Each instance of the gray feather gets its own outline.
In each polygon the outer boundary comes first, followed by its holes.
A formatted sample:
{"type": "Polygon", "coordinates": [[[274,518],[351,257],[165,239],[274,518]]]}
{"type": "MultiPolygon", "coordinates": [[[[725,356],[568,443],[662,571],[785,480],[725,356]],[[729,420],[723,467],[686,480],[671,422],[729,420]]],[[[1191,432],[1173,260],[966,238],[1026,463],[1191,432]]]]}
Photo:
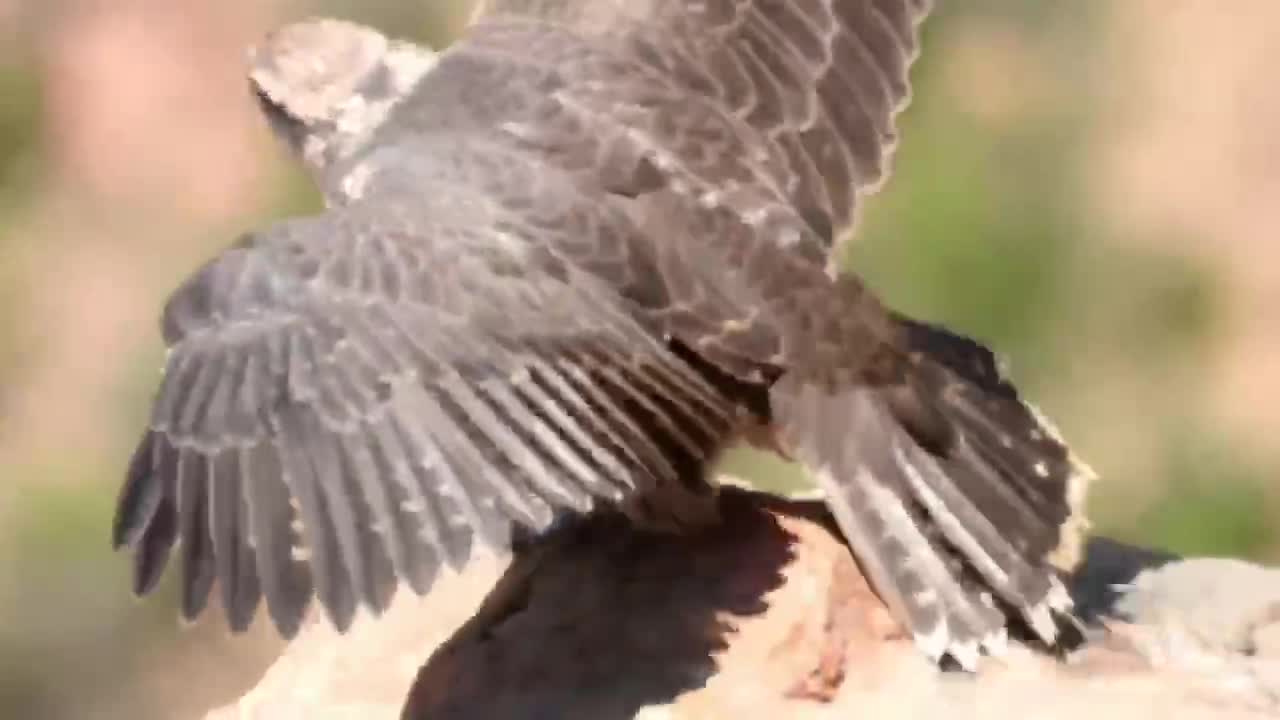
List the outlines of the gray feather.
{"type": "Polygon", "coordinates": [[[214,458],[209,484],[209,523],[218,580],[220,586],[223,607],[230,627],[237,632],[247,629],[256,611],[261,595],[252,547],[248,544],[250,532],[248,506],[243,492],[239,470],[239,451],[233,449],[221,452],[214,458]]]}
{"type": "Polygon", "coordinates": [[[210,464],[206,457],[190,450],[180,452],[177,471],[178,531],[181,539],[182,569],[181,609],[183,617],[189,620],[194,619],[204,610],[216,575],[215,556],[210,527],[209,496],[210,464]]]}
{"type": "Polygon", "coordinates": [[[311,569],[318,597],[335,627],[345,631],[354,617],[356,602],[348,571],[343,559],[341,544],[346,527],[336,522],[334,512],[343,512],[349,520],[349,512],[330,507],[323,485],[334,481],[328,476],[335,468],[317,462],[316,454],[320,452],[326,440],[316,430],[316,424],[302,406],[294,404],[280,408],[277,414],[284,481],[292,498],[297,504],[304,542],[294,548],[295,552],[306,556],[311,569]]]}
{"type": "Polygon", "coordinates": [[[257,573],[271,618],[282,636],[290,638],[296,634],[313,592],[311,565],[294,557],[294,549],[304,546],[303,536],[294,529],[298,516],[291,504],[290,492],[284,479],[284,471],[275,439],[265,439],[255,445],[242,450],[240,454],[240,474],[243,491],[247,499],[251,543],[255,551],[257,573]]]}
{"type": "Polygon", "coordinates": [[[663,497],[668,485],[704,490],[707,465],[734,436],[741,418],[770,423],[822,479],[842,528],[879,588],[931,654],[949,653],[970,668],[980,647],[994,647],[1004,617],[981,593],[989,587],[1039,631],[1056,588],[1043,562],[1073,511],[1069,453],[1050,442],[1017,399],[945,359],[910,366],[913,340],[855,277],[830,278],[824,266],[863,200],[888,173],[922,21],[932,4],[924,0],[838,0],[820,3],[569,0],[492,0],[460,40],[427,71],[421,54],[345,23],[302,24],[274,46],[297,62],[260,57],[253,78],[264,108],[297,147],[322,146],[304,158],[326,192],[329,210],[251,235],[194,273],[166,305],[162,330],[171,352],[151,421],[123,489],[112,541],[134,549],[137,587],[152,588],[178,535],[184,545],[184,614],[197,614],[216,575],[233,628],[246,625],[261,592],[281,632],[292,635],[314,590],[337,628],[346,629],[359,605],[384,609],[398,577],[425,593],[442,563],[460,567],[478,544],[498,548],[602,504],[663,497]],[[347,68],[305,57],[333,36],[348,41],[347,68]],[[317,95],[307,72],[370,104],[317,95]],[[1005,448],[1011,427],[1029,434],[1005,448]]]}

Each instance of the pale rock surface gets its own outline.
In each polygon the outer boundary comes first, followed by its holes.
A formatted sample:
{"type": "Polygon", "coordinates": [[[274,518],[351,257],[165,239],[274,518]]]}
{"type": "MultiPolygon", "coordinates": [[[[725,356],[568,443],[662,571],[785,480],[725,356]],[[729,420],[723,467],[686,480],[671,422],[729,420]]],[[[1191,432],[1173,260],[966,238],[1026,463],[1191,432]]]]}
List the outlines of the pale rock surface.
{"type": "Polygon", "coordinates": [[[910,644],[869,589],[819,503],[782,500],[734,489],[725,492],[725,525],[686,539],[632,533],[616,518],[601,517],[522,554],[507,570],[499,559],[480,559],[461,575],[448,577],[424,600],[402,592],[383,619],[362,618],[347,636],[338,636],[325,622],[312,621],[256,687],[237,704],[212,713],[209,720],[323,718],[682,720],[730,718],[991,718],[1099,720],[1151,716],[1185,718],[1280,718],[1280,572],[1229,559],[1182,559],[1095,539],[1072,589],[1090,626],[1091,642],[1064,661],[1013,641],[1005,657],[986,659],[978,676],[936,671],[910,644]]]}

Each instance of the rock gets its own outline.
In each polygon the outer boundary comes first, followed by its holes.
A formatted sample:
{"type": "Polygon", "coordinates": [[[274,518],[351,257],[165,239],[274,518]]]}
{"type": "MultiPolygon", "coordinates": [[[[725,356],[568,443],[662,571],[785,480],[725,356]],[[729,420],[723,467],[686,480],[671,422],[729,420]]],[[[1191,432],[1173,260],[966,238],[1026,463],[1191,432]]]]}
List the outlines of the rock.
{"type": "Polygon", "coordinates": [[[952,718],[1130,718],[1151,713],[1180,718],[1275,717],[1280,711],[1276,571],[1237,561],[1186,559],[1096,539],[1071,586],[1089,626],[1090,643],[1063,660],[1014,642],[1002,658],[986,658],[978,675],[939,671],[918,653],[871,591],[821,505],[728,488],[722,505],[726,523],[688,538],[634,532],[617,517],[599,516],[518,554],[506,569],[488,559],[443,582],[424,600],[404,593],[377,623],[364,618],[344,637],[318,621],[308,626],[254,692],[212,718],[395,717],[449,720],[464,718],[587,718],[598,720],[729,718],[913,718],[939,714],[952,718]]]}

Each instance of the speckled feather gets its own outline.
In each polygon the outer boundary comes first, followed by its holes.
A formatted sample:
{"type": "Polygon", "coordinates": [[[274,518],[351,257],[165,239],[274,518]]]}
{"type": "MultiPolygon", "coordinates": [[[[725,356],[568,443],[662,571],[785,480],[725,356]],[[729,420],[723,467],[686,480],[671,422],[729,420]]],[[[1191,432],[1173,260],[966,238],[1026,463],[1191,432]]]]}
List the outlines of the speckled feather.
{"type": "Polygon", "coordinates": [[[425,593],[442,565],[463,565],[476,542],[498,549],[604,503],[620,505],[641,523],[673,528],[703,521],[708,465],[722,449],[754,427],[812,470],[855,553],[883,596],[927,653],[973,667],[979,650],[995,651],[1011,618],[1019,618],[1051,645],[1067,603],[1047,559],[1073,543],[1087,470],[999,372],[989,350],[966,338],[894,315],[853,275],[831,276],[835,242],[852,228],[862,198],[886,177],[927,2],[902,0],[737,1],[491,0],[456,44],[438,57],[354,25],[325,20],[286,27],[255,53],[252,80],[261,108],[324,189],[330,209],[252,234],[195,273],[169,300],[162,327],[171,351],[150,424],[122,490],[114,542],[134,549],[137,591],[152,589],[174,544],[182,542],[183,615],[198,616],[217,579],[232,628],[245,628],[263,596],[279,630],[291,636],[314,593],[337,628],[349,625],[359,605],[380,612],[399,580],[425,593]]]}

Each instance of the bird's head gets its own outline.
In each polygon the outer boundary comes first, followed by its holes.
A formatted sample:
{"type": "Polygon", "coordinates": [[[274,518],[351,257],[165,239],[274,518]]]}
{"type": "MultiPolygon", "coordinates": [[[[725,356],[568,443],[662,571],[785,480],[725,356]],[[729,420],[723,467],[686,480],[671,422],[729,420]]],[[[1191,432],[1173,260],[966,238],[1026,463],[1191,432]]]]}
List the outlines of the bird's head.
{"type": "Polygon", "coordinates": [[[355,151],[382,122],[391,108],[406,96],[435,62],[435,54],[420,46],[392,40],[372,28],[340,20],[324,18],[300,21],[275,30],[249,51],[249,84],[258,103],[274,131],[313,173],[323,172],[326,167],[355,151]]]}

